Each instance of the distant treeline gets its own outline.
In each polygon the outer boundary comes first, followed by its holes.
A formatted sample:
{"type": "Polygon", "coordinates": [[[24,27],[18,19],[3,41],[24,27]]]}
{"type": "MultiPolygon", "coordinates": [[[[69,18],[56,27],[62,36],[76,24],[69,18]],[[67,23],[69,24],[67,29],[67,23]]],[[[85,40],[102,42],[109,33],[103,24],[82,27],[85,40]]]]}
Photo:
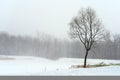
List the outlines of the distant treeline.
{"type": "MultiPolygon", "coordinates": [[[[84,49],[82,45],[78,40],[73,40],[75,41],[65,39],[63,40],[58,39],[48,35],[44,35],[36,37],[22,36],[17,36],[11,35],[7,33],[2,33],[4,32],[0,33],[0,55],[19,55],[24,56],[22,55],[29,56],[36,56],[48,58],[52,59],[56,59],[60,57],[70,57],[79,58],[83,58],[85,54],[84,53],[84,49]]],[[[88,58],[92,58],[107,59],[120,59],[120,35],[114,35],[111,40],[110,36],[109,38],[108,36],[105,41],[99,42],[99,44],[92,50],[91,50],[89,55],[88,58]]]]}

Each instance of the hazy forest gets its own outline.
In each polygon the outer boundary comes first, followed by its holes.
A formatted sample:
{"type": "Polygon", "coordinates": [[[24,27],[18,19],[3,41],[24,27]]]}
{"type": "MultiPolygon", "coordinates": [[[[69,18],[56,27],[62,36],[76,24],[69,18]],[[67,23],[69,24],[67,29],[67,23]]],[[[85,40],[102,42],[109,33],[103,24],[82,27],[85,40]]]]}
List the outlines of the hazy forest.
{"type": "MultiPolygon", "coordinates": [[[[1,32],[0,35],[0,55],[16,55],[37,56],[52,59],[56,59],[60,57],[67,57],[80,58],[84,58],[84,49],[82,43],[80,46],[80,42],[79,40],[63,39],[59,39],[52,36],[48,34],[37,35],[37,37],[24,36],[20,36],[10,35],[9,33],[5,32],[1,32]]],[[[96,47],[90,51],[90,55],[89,53],[88,58],[92,58],[107,59],[120,59],[120,34],[116,34],[114,35],[109,32],[104,36],[105,40],[98,43],[96,47]]]]}

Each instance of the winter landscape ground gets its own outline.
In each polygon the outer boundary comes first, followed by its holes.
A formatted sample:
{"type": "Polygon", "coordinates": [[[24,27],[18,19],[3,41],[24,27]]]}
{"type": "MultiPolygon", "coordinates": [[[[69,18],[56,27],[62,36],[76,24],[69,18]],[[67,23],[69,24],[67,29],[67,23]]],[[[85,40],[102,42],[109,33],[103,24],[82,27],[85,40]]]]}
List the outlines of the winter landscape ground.
{"type": "MultiPolygon", "coordinates": [[[[20,75],[24,76],[28,75],[29,76],[34,75],[32,76],[36,75],[49,76],[47,75],[52,76],[75,76],[73,75],[78,76],[89,76],[93,75],[102,76],[111,76],[109,75],[116,76],[120,76],[120,65],[114,65],[98,67],[86,68],[75,68],[74,65],[82,65],[83,63],[83,59],[73,58],[60,58],[56,60],[51,60],[43,58],[27,56],[28,57],[24,56],[2,56],[4,55],[0,56],[0,75],[11,76],[16,76],[20,75]]],[[[91,65],[98,64],[102,62],[106,64],[119,64],[120,62],[120,60],[111,60],[95,59],[88,59],[88,64],[91,65]]]]}

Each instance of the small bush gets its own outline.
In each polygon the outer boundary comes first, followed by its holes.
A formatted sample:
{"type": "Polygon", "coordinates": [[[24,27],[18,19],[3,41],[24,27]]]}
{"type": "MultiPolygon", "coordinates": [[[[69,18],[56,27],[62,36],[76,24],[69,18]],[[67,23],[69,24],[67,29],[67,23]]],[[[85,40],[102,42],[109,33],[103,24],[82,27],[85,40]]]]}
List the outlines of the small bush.
{"type": "MultiPolygon", "coordinates": [[[[103,63],[105,62],[100,62],[100,63],[92,65],[89,64],[85,67],[88,68],[100,67],[107,66],[120,66],[120,62],[119,64],[112,64],[114,63],[108,64],[103,63]]],[[[84,68],[83,65],[73,65],[69,68],[84,68]]]]}
{"type": "Polygon", "coordinates": [[[108,65],[103,62],[93,65],[90,66],[94,67],[99,67],[106,66],[110,66],[108,65]]]}

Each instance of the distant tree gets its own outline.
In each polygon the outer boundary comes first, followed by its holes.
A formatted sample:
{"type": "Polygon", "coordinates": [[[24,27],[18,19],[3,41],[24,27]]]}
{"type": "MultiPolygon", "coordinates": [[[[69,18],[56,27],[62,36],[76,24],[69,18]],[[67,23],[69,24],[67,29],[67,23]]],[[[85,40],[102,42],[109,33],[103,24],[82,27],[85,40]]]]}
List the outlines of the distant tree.
{"type": "Polygon", "coordinates": [[[84,64],[84,68],[86,68],[87,57],[90,50],[94,47],[96,43],[102,39],[103,39],[104,31],[104,30],[101,20],[96,16],[96,12],[91,8],[90,7],[86,8],[82,8],[79,13],[78,16],[77,16],[71,21],[70,26],[70,30],[69,34],[71,37],[72,38],[78,38],[84,46],[86,51],[85,53],[84,64]]]}
{"type": "Polygon", "coordinates": [[[120,34],[117,34],[113,35],[113,45],[112,45],[114,53],[112,56],[113,57],[115,58],[113,59],[118,59],[120,56],[120,34]]]}

